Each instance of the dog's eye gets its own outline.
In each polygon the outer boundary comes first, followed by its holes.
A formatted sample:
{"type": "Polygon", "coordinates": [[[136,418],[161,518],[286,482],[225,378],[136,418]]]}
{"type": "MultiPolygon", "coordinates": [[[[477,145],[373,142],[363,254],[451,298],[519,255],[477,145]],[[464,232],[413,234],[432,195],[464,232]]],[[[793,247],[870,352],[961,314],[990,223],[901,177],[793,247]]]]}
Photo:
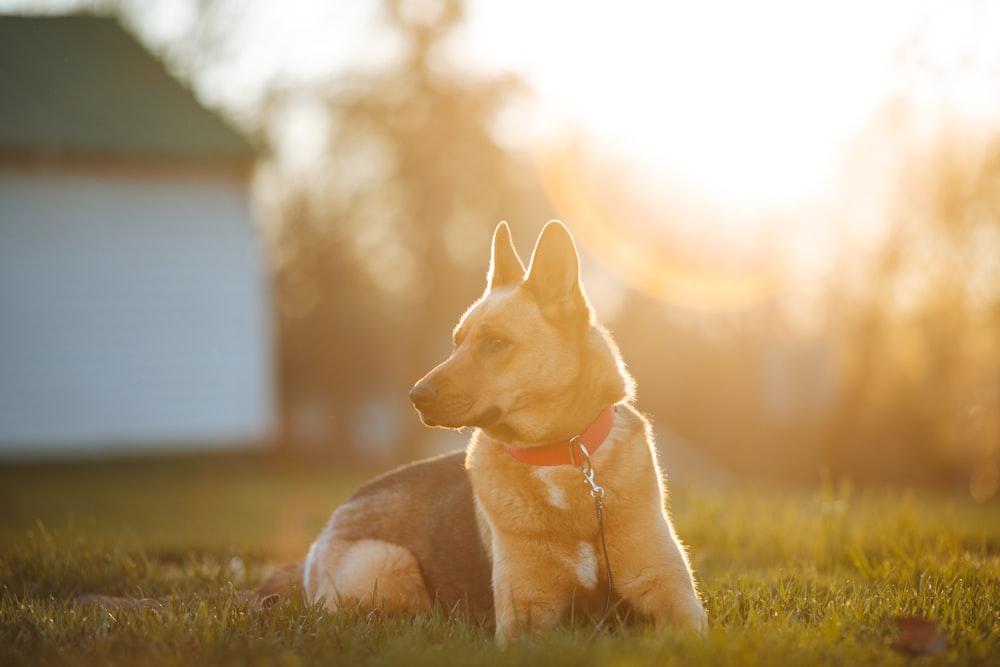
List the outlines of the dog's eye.
{"type": "Polygon", "coordinates": [[[507,348],[510,343],[505,339],[498,337],[484,338],[480,343],[480,349],[482,352],[490,354],[499,352],[507,348]]]}

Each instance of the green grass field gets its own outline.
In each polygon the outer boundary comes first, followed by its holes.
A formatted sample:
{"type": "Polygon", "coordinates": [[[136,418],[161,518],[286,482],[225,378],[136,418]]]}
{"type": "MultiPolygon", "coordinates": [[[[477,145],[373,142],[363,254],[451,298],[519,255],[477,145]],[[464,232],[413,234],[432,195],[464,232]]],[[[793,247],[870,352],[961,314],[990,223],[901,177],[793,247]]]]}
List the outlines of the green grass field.
{"type": "Polygon", "coordinates": [[[351,612],[328,613],[297,600],[265,609],[247,608],[233,593],[260,580],[269,568],[302,555],[333,509],[363,477],[359,473],[316,464],[279,464],[264,457],[234,456],[95,464],[0,467],[0,665],[509,665],[807,665],[1000,664],[1000,504],[977,505],[958,497],[883,491],[853,491],[846,484],[814,491],[672,488],[672,510],[677,530],[689,546],[711,619],[711,631],[703,638],[657,634],[650,627],[614,624],[599,630],[585,620],[561,629],[551,638],[520,640],[503,652],[494,646],[490,629],[445,614],[405,619],[371,617],[351,612]],[[945,650],[910,656],[894,651],[895,615],[919,615],[935,620],[948,638],[945,650]],[[186,594],[164,606],[116,612],[71,605],[74,596],[89,592],[141,596],[186,594]]]}

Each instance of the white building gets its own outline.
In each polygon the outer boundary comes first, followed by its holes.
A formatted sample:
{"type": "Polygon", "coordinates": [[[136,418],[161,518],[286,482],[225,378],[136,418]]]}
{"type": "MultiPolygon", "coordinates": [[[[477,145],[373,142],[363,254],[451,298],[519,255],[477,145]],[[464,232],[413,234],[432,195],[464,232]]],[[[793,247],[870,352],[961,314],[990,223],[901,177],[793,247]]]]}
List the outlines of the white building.
{"type": "Polygon", "coordinates": [[[248,199],[248,182],[256,152],[246,139],[207,109],[112,18],[72,17],[0,17],[0,457],[75,455],[169,447],[213,447],[263,443],[274,423],[271,317],[266,270],[248,199]]]}

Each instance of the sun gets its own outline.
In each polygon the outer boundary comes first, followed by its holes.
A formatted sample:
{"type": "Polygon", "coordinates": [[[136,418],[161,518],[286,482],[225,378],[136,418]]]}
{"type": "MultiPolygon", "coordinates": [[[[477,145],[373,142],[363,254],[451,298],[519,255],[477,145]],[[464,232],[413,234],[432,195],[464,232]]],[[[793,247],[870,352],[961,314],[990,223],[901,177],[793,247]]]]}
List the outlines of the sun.
{"type": "Polygon", "coordinates": [[[488,18],[496,30],[483,30],[471,48],[508,50],[491,40],[508,33],[502,19],[517,25],[518,46],[526,55],[512,64],[525,72],[538,93],[537,132],[550,137],[566,126],[587,134],[592,141],[615,147],[650,168],[676,177],[708,195],[740,207],[782,206],[810,197],[821,187],[844,144],[883,99],[890,82],[893,56],[912,26],[901,13],[902,2],[850,0],[824,2],[709,0],[687,3],[654,3],[625,0],[613,4],[552,2],[537,4],[535,21],[521,22],[495,10],[488,18]],[[568,26],[573,30],[551,31],[562,22],[568,26]]]}

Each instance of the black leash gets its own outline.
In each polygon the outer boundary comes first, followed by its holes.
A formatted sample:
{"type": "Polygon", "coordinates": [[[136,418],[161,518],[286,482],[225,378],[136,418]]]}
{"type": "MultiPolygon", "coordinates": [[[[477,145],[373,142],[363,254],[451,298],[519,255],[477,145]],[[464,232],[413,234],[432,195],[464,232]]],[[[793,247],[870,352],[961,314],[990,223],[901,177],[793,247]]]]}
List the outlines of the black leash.
{"type": "Polygon", "coordinates": [[[603,488],[597,487],[601,492],[596,495],[592,489],[592,494],[595,499],[596,511],[599,529],[602,550],[605,563],[607,579],[607,594],[603,613],[599,624],[603,623],[609,613],[612,595],[613,580],[610,562],[606,542],[603,519],[603,488]]]}

